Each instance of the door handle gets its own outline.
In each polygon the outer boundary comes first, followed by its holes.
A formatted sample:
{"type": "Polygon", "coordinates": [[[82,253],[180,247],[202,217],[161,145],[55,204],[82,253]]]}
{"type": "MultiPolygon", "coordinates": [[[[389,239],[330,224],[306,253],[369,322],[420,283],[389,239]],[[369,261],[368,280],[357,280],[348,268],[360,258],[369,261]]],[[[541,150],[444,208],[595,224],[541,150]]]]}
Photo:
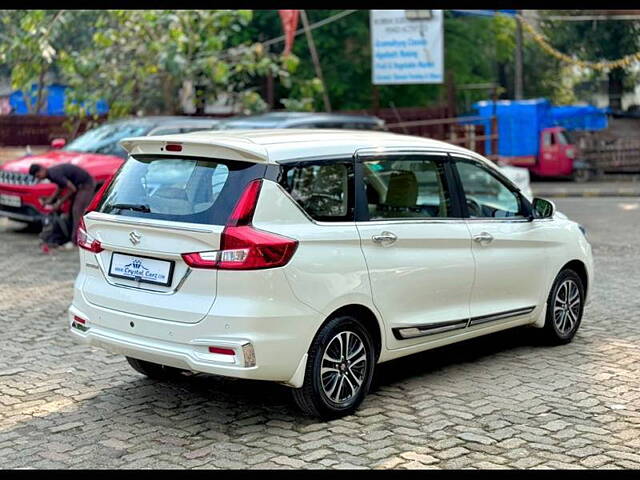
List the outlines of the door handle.
{"type": "Polygon", "coordinates": [[[397,236],[391,232],[387,231],[383,231],[378,235],[373,235],[372,238],[373,242],[379,244],[383,246],[388,246],[392,244],[397,240],[397,236]]]}
{"type": "Polygon", "coordinates": [[[487,232],[481,232],[480,234],[473,236],[473,240],[478,243],[481,244],[488,244],[492,242],[494,238],[492,235],[487,232]]]}

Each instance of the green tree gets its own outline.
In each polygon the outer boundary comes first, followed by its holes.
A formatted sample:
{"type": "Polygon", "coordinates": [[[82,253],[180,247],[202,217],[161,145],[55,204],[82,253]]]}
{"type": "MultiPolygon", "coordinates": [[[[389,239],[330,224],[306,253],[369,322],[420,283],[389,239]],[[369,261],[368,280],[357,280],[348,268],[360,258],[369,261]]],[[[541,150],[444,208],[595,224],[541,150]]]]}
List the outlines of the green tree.
{"type": "Polygon", "coordinates": [[[8,67],[11,72],[11,83],[13,88],[23,91],[25,103],[30,113],[38,112],[44,105],[47,84],[48,80],[47,75],[51,70],[56,59],[57,51],[54,45],[57,37],[64,28],[67,21],[64,11],[27,10],[10,11],[6,10],[0,16],[0,62],[8,67]],[[31,96],[32,84],[36,86],[35,94],[36,98],[34,103],[31,96]]]}
{"type": "MultiPolygon", "coordinates": [[[[575,54],[579,59],[590,61],[615,60],[638,51],[640,46],[639,38],[640,28],[640,22],[627,20],[623,21],[574,21],[570,22],[544,19],[544,15],[541,24],[541,29],[550,40],[551,44],[559,50],[570,55],[575,54]]],[[[607,73],[608,83],[609,106],[613,109],[619,110],[622,108],[621,101],[622,95],[625,90],[625,80],[629,75],[629,68],[614,68],[607,73]]],[[[583,14],[588,11],[557,11],[553,14],[583,14]]],[[[550,12],[544,11],[543,15],[550,12]]]]}
{"type": "Polygon", "coordinates": [[[115,115],[138,110],[172,114],[180,111],[180,91],[187,81],[195,91],[197,109],[201,112],[206,101],[216,99],[226,93],[231,102],[245,104],[254,109],[265,108],[252,93],[254,78],[268,74],[285,77],[291,73],[286,68],[287,63],[265,54],[260,43],[232,43],[233,33],[243,29],[251,19],[253,13],[248,10],[209,10],[205,11],[106,11],[100,13],[91,44],[86,49],[65,53],[61,58],[63,75],[76,94],[74,100],[95,101],[101,95],[112,106],[115,115]]]}
{"type": "Polygon", "coordinates": [[[245,112],[261,111],[268,107],[259,93],[262,78],[268,75],[276,78],[285,89],[290,87],[298,61],[294,54],[286,57],[267,52],[254,36],[246,35],[247,27],[254,15],[251,10],[168,10],[50,11],[0,11],[0,62],[11,74],[13,87],[29,92],[32,83],[38,86],[37,101],[31,106],[30,96],[25,97],[31,113],[39,111],[50,72],[54,73],[69,87],[66,108],[69,114],[78,119],[95,112],[95,104],[101,98],[110,105],[110,116],[115,117],[137,112],[173,114],[181,111],[181,94],[186,86],[195,94],[197,111],[202,112],[206,102],[224,97],[245,112]]]}

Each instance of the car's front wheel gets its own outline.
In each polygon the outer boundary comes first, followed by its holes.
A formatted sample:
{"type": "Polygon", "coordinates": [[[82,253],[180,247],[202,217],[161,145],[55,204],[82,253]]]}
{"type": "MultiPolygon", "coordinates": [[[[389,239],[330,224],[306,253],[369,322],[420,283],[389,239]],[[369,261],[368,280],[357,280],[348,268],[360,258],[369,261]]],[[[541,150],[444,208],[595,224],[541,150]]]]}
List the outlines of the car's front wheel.
{"type": "Polygon", "coordinates": [[[570,342],[575,335],[580,325],[584,308],[585,293],[583,283],[580,277],[572,269],[564,269],[558,275],[551,289],[547,302],[547,310],[545,323],[543,331],[546,340],[553,344],[565,344],[570,342]]]}
{"type": "Polygon", "coordinates": [[[349,316],[340,316],[330,320],[318,333],[309,350],[304,382],[301,388],[293,389],[293,397],[299,407],[307,414],[327,419],[340,417],[354,412],[366,396],[372,380],[376,359],[375,347],[370,333],[356,318],[349,316]]]}
{"type": "Polygon", "coordinates": [[[182,370],[175,368],[129,357],[126,358],[131,367],[138,372],[152,379],[159,380],[165,380],[174,378],[180,374],[182,370]]]}

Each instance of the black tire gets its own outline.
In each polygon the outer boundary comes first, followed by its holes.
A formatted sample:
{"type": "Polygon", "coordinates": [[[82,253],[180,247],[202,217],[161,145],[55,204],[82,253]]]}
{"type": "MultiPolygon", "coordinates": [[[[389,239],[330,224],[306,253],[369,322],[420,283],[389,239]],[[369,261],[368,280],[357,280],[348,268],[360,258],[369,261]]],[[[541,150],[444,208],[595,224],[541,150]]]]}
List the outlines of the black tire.
{"type": "Polygon", "coordinates": [[[591,178],[592,177],[592,173],[590,170],[586,169],[581,169],[574,171],[574,172],[572,176],[573,181],[577,183],[584,183],[588,182],[591,178]]]}
{"type": "Polygon", "coordinates": [[[585,295],[583,283],[579,275],[574,271],[570,269],[564,269],[559,273],[554,282],[547,300],[547,307],[545,323],[543,330],[543,337],[546,342],[553,345],[559,345],[571,342],[577,331],[581,323],[584,307],[585,295]],[[572,297],[571,290],[572,283],[576,287],[579,297],[579,304],[572,308],[562,305],[562,299],[568,295],[570,301],[572,297]],[[566,285],[568,286],[565,294],[558,291],[566,285]],[[554,317],[554,310],[558,307],[556,319],[554,317]]]}
{"type": "Polygon", "coordinates": [[[303,387],[296,389],[292,389],[293,397],[299,408],[306,414],[325,419],[332,419],[348,415],[354,412],[362,402],[368,391],[371,384],[377,358],[376,349],[370,333],[357,319],[351,316],[346,315],[333,318],[322,327],[314,339],[308,352],[308,358],[303,387]],[[349,361],[342,359],[340,366],[335,363],[335,373],[331,372],[325,373],[325,378],[321,374],[322,364],[329,365],[329,360],[323,360],[325,353],[335,353],[335,348],[342,345],[341,341],[335,339],[342,334],[353,347],[347,356],[352,355],[349,361]],[[337,387],[337,401],[330,397],[325,390],[327,383],[334,379],[333,393],[337,387]],[[357,353],[360,343],[364,349],[365,366],[360,366],[362,354],[357,353]],[[351,387],[359,378],[361,383],[355,390],[351,387]],[[340,402],[340,394],[344,390],[345,398],[340,402]],[[326,384],[323,388],[323,378],[326,384]],[[355,337],[350,336],[355,333],[355,337]]]}
{"type": "Polygon", "coordinates": [[[166,380],[176,378],[183,371],[176,368],[136,359],[129,357],[126,358],[131,367],[138,372],[154,380],[166,380]]]}

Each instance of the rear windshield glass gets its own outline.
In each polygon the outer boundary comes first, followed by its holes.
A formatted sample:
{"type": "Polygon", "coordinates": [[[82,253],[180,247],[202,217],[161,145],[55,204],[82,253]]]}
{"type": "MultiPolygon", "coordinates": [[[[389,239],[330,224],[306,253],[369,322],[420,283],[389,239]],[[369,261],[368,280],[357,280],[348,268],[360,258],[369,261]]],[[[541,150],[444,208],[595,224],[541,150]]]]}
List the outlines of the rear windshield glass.
{"type": "Polygon", "coordinates": [[[224,225],[242,192],[251,180],[262,177],[266,166],[248,162],[189,157],[177,157],[146,155],[130,156],[120,170],[101,201],[97,210],[108,214],[193,223],[224,225]]]}

